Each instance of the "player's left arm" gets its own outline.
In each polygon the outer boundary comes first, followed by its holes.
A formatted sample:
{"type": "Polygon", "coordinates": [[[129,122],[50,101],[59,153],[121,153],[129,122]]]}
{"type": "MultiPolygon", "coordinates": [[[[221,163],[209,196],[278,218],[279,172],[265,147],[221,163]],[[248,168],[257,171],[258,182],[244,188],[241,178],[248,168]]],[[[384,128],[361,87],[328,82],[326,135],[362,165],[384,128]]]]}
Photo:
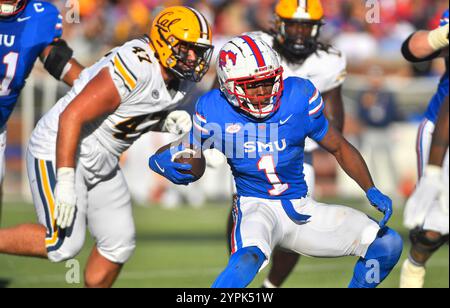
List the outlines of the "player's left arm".
{"type": "Polygon", "coordinates": [[[341,133],[331,126],[330,125],[327,132],[319,144],[334,156],[343,169],[366,193],[367,197],[373,206],[386,215],[380,223],[380,227],[384,227],[392,215],[392,203],[391,199],[383,194],[376,188],[366,163],[359,151],[346,140],[341,133]]]}
{"type": "Polygon", "coordinates": [[[348,175],[357,182],[360,187],[366,192],[371,188],[375,186],[367,166],[362,156],[358,150],[346,140],[338,130],[330,125],[328,131],[324,137],[319,143],[320,145],[334,156],[339,164],[348,175]]]}
{"type": "Polygon", "coordinates": [[[40,59],[44,65],[45,68],[55,79],[64,81],[68,86],[72,87],[75,81],[79,76],[84,67],[73,58],[73,51],[68,45],[66,41],[62,39],[57,39],[44,49],[40,56],[40,59]]]}
{"type": "Polygon", "coordinates": [[[375,186],[367,166],[362,156],[357,149],[350,144],[337,129],[332,126],[326,118],[324,114],[325,102],[320,93],[309,80],[303,86],[308,102],[307,108],[308,116],[307,126],[308,131],[307,135],[328,151],[335,156],[339,164],[350,177],[355,180],[358,184],[366,193],[366,195],[372,205],[385,215],[383,219],[380,223],[380,227],[384,227],[392,215],[392,203],[391,199],[380,192],[375,186]]]}
{"type": "Polygon", "coordinates": [[[325,102],[326,102],[324,112],[326,117],[332,126],[338,130],[338,131],[343,132],[345,118],[345,114],[343,101],[342,94],[342,87],[341,85],[331,90],[326,92],[322,95],[325,102]]]}

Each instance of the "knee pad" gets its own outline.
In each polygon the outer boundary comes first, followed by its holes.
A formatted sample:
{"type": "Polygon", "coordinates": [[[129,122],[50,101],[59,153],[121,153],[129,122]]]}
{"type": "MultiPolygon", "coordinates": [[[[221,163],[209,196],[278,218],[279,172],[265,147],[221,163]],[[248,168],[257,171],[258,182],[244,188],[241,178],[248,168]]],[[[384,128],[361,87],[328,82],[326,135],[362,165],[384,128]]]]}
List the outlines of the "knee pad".
{"type": "Polygon", "coordinates": [[[250,247],[248,247],[240,249],[234,254],[231,257],[230,262],[235,260],[235,261],[247,266],[248,265],[253,265],[258,264],[262,265],[266,258],[266,257],[262,251],[258,248],[254,246],[250,247]]]}
{"type": "Polygon", "coordinates": [[[400,235],[395,231],[391,229],[387,228],[381,231],[375,240],[371,245],[366,255],[365,259],[376,259],[380,262],[382,267],[392,268],[396,265],[401,256],[403,249],[403,241],[400,235]]]}
{"type": "Polygon", "coordinates": [[[212,287],[215,288],[244,288],[252,281],[265,261],[266,257],[262,251],[258,248],[253,246],[240,249],[232,255],[226,268],[215,281],[212,287]]]}
{"type": "Polygon", "coordinates": [[[355,266],[354,275],[349,285],[350,288],[375,288],[388,276],[399,260],[403,249],[403,242],[399,234],[393,230],[388,228],[382,229],[382,234],[379,234],[368,250],[365,258],[360,258],[355,266]],[[375,260],[379,271],[372,271],[372,264],[368,262],[375,260]],[[373,276],[375,273],[379,273],[377,275],[373,276]]]}
{"type": "Polygon", "coordinates": [[[100,254],[105,258],[110,261],[114,263],[120,264],[124,264],[130,259],[134,252],[136,246],[134,240],[132,243],[122,244],[115,247],[108,247],[104,245],[101,245],[97,244],[97,248],[100,254]]]}
{"type": "Polygon", "coordinates": [[[415,250],[419,251],[419,252],[428,254],[433,253],[449,241],[449,235],[441,236],[437,238],[431,238],[426,235],[427,231],[420,228],[416,228],[410,231],[410,240],[413,245],[415,250]]]}

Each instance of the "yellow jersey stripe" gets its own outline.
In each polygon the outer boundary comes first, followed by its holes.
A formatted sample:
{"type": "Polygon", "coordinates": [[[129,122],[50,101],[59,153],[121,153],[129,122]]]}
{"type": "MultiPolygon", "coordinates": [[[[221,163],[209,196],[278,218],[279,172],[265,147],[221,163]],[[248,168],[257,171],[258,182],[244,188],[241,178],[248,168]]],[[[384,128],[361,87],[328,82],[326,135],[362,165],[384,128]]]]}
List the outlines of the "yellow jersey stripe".
{"type": "Polygon", "coordinates": [[[125,82],[128,88],[132,90],[136,88],[136,80],[131,72],[129,72],[117,55],[114,59],[114,64],[118,71],[118,72],[121,76],[125,82]]]}

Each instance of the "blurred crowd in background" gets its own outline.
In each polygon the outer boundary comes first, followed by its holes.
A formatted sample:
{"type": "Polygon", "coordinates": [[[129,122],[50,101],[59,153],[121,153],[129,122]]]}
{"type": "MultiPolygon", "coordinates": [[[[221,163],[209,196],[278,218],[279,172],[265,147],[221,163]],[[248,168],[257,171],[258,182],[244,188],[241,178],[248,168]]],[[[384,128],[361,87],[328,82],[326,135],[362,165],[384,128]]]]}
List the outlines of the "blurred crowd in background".
{"type": "MultiPolygon", "coordinates": [[[[79,7],[80,23],[66,23],[64,36],[74,48],[77,56],[84,63],[92,62],[110,48],[149,31],[152,19],[163,6],[178,5],[188,5],[201,11],[213,26],[215,39],[219,41],[221,37],[229,37],[253,30],[270,30],[274,19],[275,0],[156,0],[53,0],[60,8],[64,14],[70,15],[75,7],[79,7]]],[[[326,25],[322,30],[322,40],[335,45],[347,54],[351,68],[370,58],[391,59],[400,58],[399,49],[402,41],[415,29],[431,29],[438,25],[441,14],[448,6],[448,0],[383,0],[379,1],[347,0],[328,0],[323,2],[326,25]],[[368,12],[373,5],[379,5],[380,9],[379,22],[367,23],[368,12]]]]}
{"type": "MultiPolygon", "coordinates": [[[[385,191],[405,197],[410,193],[416,182],[414,146],[417,124],[436,88],[439,78],[446,69],[442,60],[412,65],[403,60],[400,51],[402,42],[417,29],[432,29],[438,26],[441,15],[448,7],[448,0],[322,0],[325,14],[325,25],[321,31],[321,41],[333,45],[345,53],[347,58],[349,75],[344,86],[344,98],[347,111],[345,133],[356,146],[362,150],[377,181],[385,191]]],[[[216,53],[229,38],[249,31],[260,30],[270,31],[273,25],[275,0],[52,0],[59,8],[64,18],[64,37],[74,50],[74,56],[85,66],[91,65],[112,48],[149,32],[153,17],[164,7],[175,5],[188,5],[202,12],[213,26],[213,39],[216,53]],[[80,16],[73,15],[76,10],[80,16]]],[[[123,167],[131,173],[127,176],[133,194],[139,203],[158,201],[176,204],[182,202],[184,197],[193,198],[189,203],[202,204],[204,200],[194,188],[182,192],[163,181],[153,186],[150,172],[142,176],[142,164],[146,164],[149,144],[153,151],[167,140],[155,136],[142,139],[127,155],[123,167]]],[[[360,193],[339,170],[334,161],[319,151],[317,155],[318,196],[360,193]]],[[[21,168],[24,136],[9,136],[7,155],[9,162],[9,187],[7,174],[7,187],[13,192],[14,170],[21,168]]],[[[201,189],[209,193],[229,197],[231,188],[224,191],[223,186],[213,184],[224,182],[224,170],[216,170],[216,180],[205,180],[201,189]]],[[[210,88],[214,81],[214,64],[209,73],[193,95],[189,110],[199,95],[210,88]]],[[[20,127],[22,123],[21,108],[17,110],[9,125],[20,127]]],[[[58,98],[68,90],[59,84],[58,98]]],[[[43,91],[44,86],[35,86],[35,92],[43,91]]],[[[37,111],[35,121],[41,115],[37,111]]],[[[52,79],[43,72],[44,78],[52,79]]],[[[39,94],[35,105],[39,105],[39,94]]],[[[20,130],[9,129],[14,133],[20,130]]],[[[48,105],[55,102],[43,102],[48,105]]]]}

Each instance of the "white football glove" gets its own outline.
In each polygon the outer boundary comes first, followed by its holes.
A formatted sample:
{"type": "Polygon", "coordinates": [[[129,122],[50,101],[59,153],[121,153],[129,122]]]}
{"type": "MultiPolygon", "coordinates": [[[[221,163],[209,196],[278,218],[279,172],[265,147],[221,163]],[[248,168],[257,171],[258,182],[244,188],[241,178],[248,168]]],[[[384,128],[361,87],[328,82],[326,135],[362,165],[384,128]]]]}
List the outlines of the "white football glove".
{"type": "Polygon", "coordinates": [[[54,194],[55,200],[55,211],[54,216],[56,220],[56,224],[62,229],[64,229],[71,226],[73,222],[75,214],[76,206],[75,179],[75,170],[72,168],[59,168],[57,171],[57,181],[54,194]]]}
{"type": "Polygon", "coordinates": [[[221,152],[216,149],[207,149],[203,152],[206,162],[207,166],[213,168],[217,168],[226,163],[226,158],[221,152]]]}
{"type": "Polygon", "coordinates": [[[436,51],[444,48],[448,46],[449,46],[449,38],[448,40],[449,32],[449,24],[446,25],[438,28],[434,30],[429,32],[428,39],[428,41],[431,47],[436,51]]]}
{"type": "Polygon", "coordinates": [[[163,130],[164,132],[168,132],[173,134],[182,135],[189,132],[192,128],[192,123],[191,116],[185,111],[181,111],[177,110],[170,113],[167,117],[163,126],[163,130]]]}
{"type": "Polygon", "coordinates": [[[443,191],[442,174],[442,168],[435,166],[427,166],[423,176],[420,180],[415,190],[407,202],[404,212],[404,225],[409,229],[413,229],[419,226],[422,226],[428,213],[434,202],[437,202],[440,198],[443,191]]]}

